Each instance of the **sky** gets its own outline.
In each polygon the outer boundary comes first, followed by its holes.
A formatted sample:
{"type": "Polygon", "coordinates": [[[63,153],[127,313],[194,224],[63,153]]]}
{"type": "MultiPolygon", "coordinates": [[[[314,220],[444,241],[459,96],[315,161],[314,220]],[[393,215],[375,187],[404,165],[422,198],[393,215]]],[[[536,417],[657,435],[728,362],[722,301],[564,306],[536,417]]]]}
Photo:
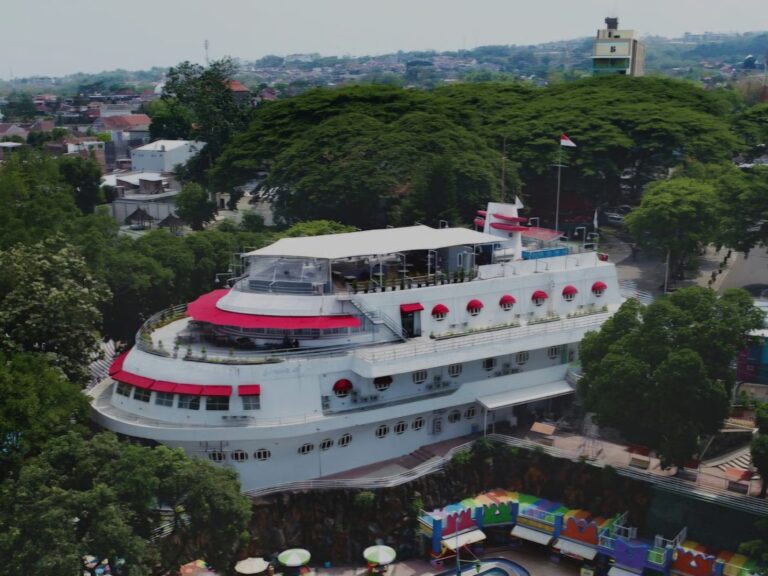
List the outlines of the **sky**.
{"type": "Polygon", "coordinates": [[[268,54],[318,53],[328,56],[385,54],[402,50],[454,50],[492,44],[525,45],[594,35],[606,16],[619,16],[620,28],[635,29],[641,36],[656,35],[679,38],[684,33],[768,31],[768,11],[763,0],[538,0],[127,0],[7,0],[0,5],[0,79],[37,75],[50,76],[118,69],[139,70],[159,66],[170,66],[186,60],[205,62],[204,42],[208,39],[210,59],[232,56],[252,61],[268,54]]]}

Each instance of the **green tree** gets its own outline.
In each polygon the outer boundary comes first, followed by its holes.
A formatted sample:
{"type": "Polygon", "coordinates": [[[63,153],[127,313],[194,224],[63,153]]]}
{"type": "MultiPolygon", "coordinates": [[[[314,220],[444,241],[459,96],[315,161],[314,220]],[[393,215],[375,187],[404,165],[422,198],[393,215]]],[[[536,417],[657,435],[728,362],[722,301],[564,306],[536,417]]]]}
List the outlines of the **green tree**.
{"type": "Polygon", "coordinates": [[[6,120],[29,121],[31,120],[39,113],[31,97],[28,93],[15,91],[8,95],[6,105],[1,109],[6,120]]]}
{"type": "Polygon", "coordinates": [[[436,228],[442,219],[452,225],[460,224],[457,194],[456,176],[452,161],[446,157],[440,157],[431,162],[421,173],[417,174],[414,180],[412,189],[404,203],[403,210],[403,223],[418,221],[436,228]]]}
{"type": "Polygon", "coordinates": [[[625,222],[640,246],[657,250],[668,255],[672,272],[681,275],[688,260],[697,253],[698,249],[716,238],[718,215],[718,201],[714,188],[709,184],[686,178],[677,178],[652,184],[644,195],[640,205],[627,216],[625,222]]]}
{"type": "Polygon", "coordinates": [[[316,220],[314,221],[308,221],[295,224],[287,229],[283,234],[288,237],[311,236],[351,232],[357,230],[353,227],[336,222],[327,220],[316,220]]]}
{"type": "Polygon", "coordinates": [[[749,294],[741,290],[728,291],[720,297],[709,289],[694,287],[680,290],[645,307],[630,299],[598,332],[589,332],[581,342],[580,355],[585,374],[579,384],[579,392],[602,425],[616,427],[629,441],[647,445],[657,450],[665,464],[685,462],[695,451],[700,437],[717,431],[727,413],[729,392],[733,383],[732,359],[743,343],[746,334],[762,324],[762,313],[754,307],[749,294]]]}
{"type": "Polygon", "coordinates": [[[755,436],[751,444],[750,451],[753,464],[761,476],[761,486],[760,497],[764,498],[768,489],[768,464],[768,435],[762,433],[755,436]]]}
{"type": "Polygon", "coordinates": [[[193,230],[202,230],[205,224],[214,220],[217,210],[215,202],[210,199],[209,193],[204,190],[199,184],[191,183],[185,186],[176,198],[176,206],[179,217],[190,225],[193,230]]]}
{"type": "Polygon", "coordinates": [[[0,254],[0,349],[11,352],[18,351],[44,352],[55,366],[59,367],[73,380],[84,383],[87,376],[87,367],[97,353],[101,320],[100,308],[110,295],[108,289],[92,275],[83,258],[74,247],[65,243],[61,237],[55,237],[30,246],[18,246],[0,254]]]}
{"type": "Polygon", "coordinates": [[[101,176],[101,169],[98,163],[92,158],[72,157],[65,156],[59,159],[59,169],[63,179],[72,189],[77,207],[85,214],[93,213],[96,205],[104,202],[104,196],[100,188],[101,176]]]}
{"type": "Polygon", "coordinates": [[[0,406],[0,480],[17,475],[22,463],[29,457],[38,453],[48,439],[88,422],[88,400],[78,386],[68,381],[59,370],[50,367],[43,355],[30,353],[0,354],[0,396],[4,399],[0,406]]]}

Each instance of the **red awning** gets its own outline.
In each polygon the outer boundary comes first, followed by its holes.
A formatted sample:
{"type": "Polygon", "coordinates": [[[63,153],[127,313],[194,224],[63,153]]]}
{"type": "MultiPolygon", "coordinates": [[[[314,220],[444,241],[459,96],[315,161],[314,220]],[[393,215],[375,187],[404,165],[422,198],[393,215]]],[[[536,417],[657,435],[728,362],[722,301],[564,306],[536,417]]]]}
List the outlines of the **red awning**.
{"type": "Polygon", "coordinates": [[[565,286],[562,292],[563,295],[574,295],[578,293],[578,292],[577,288],[571,285],[566,285],[568,286],[565,286]]]}
{"type": "Polygon", "coordinates": [[[433,316],[437,315],[441,315],[448,314],[450,309],[446,306],[442,304],[438,304],[433,307],[432,312],[431,312],[433,316]]]}
{"type": "Polygon", "coordinates": [[[516,303],[516,299],[512,296],[508,294],[505,294],[500,298],[499,303],[500,306],[504,306],[513,305],[516,303]]]}
{"type": "Polygon", "coordinates": [[[150,389],[154,381],[153,379],[148,378],[121,370],[112,376],[114,380],[135,386],[139,388],[150,389]]]}
{"type": "Polygon", "coordinates": [[[474,223],[475,225],[480,227],[484,226],[485,222],[485,219],[480,217],[478,217],[474,219],[474,223]]]}
{"type": "Polygon", "coordinates": [[[177,385],[175,383],[164,381],[154,381],[151,387],[152,390],[157,392],[172,393],[174,392],[177,385]]]}
{"type": "Polygon", "coordinates": [[[232,390],[231,386],[214,385],[212,386],[203,386],[202,395],[211,396],[225,396],[227,397],[231,395],[232,390]]]}
{"type": "Polygon", "coordinates": [[[333,392],[347,392],[349,391],[354,387],[351,381],[347,379],[340,379],[334,383],[333,388],[333,392]]]}
{"type": "Polygon", "coordinates": [[[541,299],[547,299],[548,297],[547,293],[541,290],[538,290],[534,292],[532,296],[532,300],[541,299]]]}
{"type": "Polygon", "coordinates": [[[216,307],[216,303],[227,293],[229,289],[220,289],[201,296],[194,301],[188,304],[187,312],[194,320],[218,325],[248,328],[301,329],[330,329],[350,327],[358,327],[362,324],[358,317],[349,315],[329,316],[275,316],[244,314],[221,310],[216,307]]]}
{"type": "Polygon", "coordinates": [[[487,211],[483,210],[477,210],[476,214],[479,216],[484,217],[487,215],[487,211]]]}
{"type": "Polygon", "coordinates": [[[528,226],[524,227],[523,236],[532,238],[543,241],[550,241],[558,239],[561,235],[559,231],[538,227],[528,226]]]}
{"type": "Polygon", "coordinates": [[[419,303],[410,303],[406,304],[401,304],[400,307],[401,312],[406,313],[410,313],[420,311],[424,309],[423,305],[419,303]]]}
{"type": "Polygon", "coordinates": [[[476,299],[473,299],[468,302],[466,306],[467,310],[479,310],[483,308],[483,304],[480,300],[476,299]]]}
{"type": "Polygon", "coordinates": [[[238,395],[241,396],[260,395],[261,390],[260,389],[260,385],[256,384],[251,385],[240,385],[238,388],[238,395]]]}
{"type": "Polygon", "coordinates": [[[518,216],[509,216],[497,213],[494,213],[493,216],[500,219],[510,222],[527,222],[528,220],[527,218],[518,216]]]}
{"type": "Polygon", "coordinates": [[[196,396],[201,395],[203,390],[203,386],[199,385],[185,384],[176,384],[174,390],[175,393],[187,395],[192,395],[196,396]]]}
{"type": "Polygon", "coordinates": [[[122,370],[123,365],[124,361],[130,350],[129,350],[120,354],[112,363],[107,373],[111,376],[122,370]]]}
{"type": "Polygon", "coordinates": [[[592,292],[604,291],[607,289],[607,285],[604,282],[600,281],[596,281],[592,286],[592,292]]]}
{"type": "Polygon", "coordinates": [[[530,227],[511,224],[495,222],[490,223],[491,228],[512,232],[524,232],[530,229],[528,228],[530,227]]]}

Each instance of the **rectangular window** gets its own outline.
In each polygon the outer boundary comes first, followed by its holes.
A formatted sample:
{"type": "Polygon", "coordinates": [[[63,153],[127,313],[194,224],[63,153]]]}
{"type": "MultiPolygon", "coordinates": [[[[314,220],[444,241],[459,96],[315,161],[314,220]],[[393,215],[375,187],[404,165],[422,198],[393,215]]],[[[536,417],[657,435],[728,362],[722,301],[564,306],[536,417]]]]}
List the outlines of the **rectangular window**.
{"type": "Polygon", "coordinates": [[[529,359],[529,352],[527,351],[521,351],[523,352],[518,352],[516,356],[516,360],[517,364],[521,365],[526,363],[529,359]]]}
{"type": "Polygon", "coordinates": [[[561,350],[560,346],[553,346],[548,349],[548,357],[551,359],[559,359],[561,350]]]}
{"type": "Polygon", "coordinates": [[[260,409],[260,395],[248,395],[240,397],[242,400],[243,410],[256,410],[260,409]]]}
{"type": "Polygon", "coordinates": [[[489,371],[490,371],[494,369],[496,365],[496,359],[494,358],[487,358],[483,360],[482,365],[484,370],[489,371]]]}
{"type": "Polygon", "coordinates": [[[117,382],[116,393],[130,398],[132,386],[128,384],[121,382],[117,382]]]}
{"type": "Polygon", "coordinates": [[[453,364],[448,366],[448,372],[451,377],[458,377],[462,372],[462,364],[453,364]]]}
{"type": "Polygon", "coordinates": [[[135,388],[133,399],[143,402],[149,402],[151,395],[151,391],[146,389],[139,388],[135,388]]]}
{"type": "Polygon", "coordinates": [[[213,411],[225,411],[229,410],[229,396],[207,396],[206,399],[206,410],[213,411]]]}
{"type": "Polygon", "coordinates": [[[200,404],[200,396],[184,395],[179,395],[178,408],[184,409],[195,410],[199,410],[200,404]]]}
{"type": "Polygon", "coordinates": [[[157,405],[171,407],[173,406],[174,397],[173,393],[160,392],[156,392],[155,403],[157,405]]]}
{"type": "Polygon", "coordinates": [[[427,371],[425,370],[418,370],[412,373],[412,378],[414,383],[417,384],[423,383],[427,378],[427,371]]]}

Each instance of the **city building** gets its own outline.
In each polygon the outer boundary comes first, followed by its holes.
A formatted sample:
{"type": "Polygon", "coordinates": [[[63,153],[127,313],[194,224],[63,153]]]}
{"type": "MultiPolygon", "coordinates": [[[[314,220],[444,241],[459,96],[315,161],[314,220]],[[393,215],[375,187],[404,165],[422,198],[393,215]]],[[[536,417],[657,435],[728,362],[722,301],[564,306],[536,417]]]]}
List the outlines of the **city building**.
{"type": "Polygon", "coordinates": [[[618,30],[618,18],[612,17],[605,18],[606,28],[597,31],[597,35],[593,42],[592,69],[594,75],[613,74],[636,76],[643,76],[645,65],[645,45],[637,39],[635,30],[618,30]]]}

